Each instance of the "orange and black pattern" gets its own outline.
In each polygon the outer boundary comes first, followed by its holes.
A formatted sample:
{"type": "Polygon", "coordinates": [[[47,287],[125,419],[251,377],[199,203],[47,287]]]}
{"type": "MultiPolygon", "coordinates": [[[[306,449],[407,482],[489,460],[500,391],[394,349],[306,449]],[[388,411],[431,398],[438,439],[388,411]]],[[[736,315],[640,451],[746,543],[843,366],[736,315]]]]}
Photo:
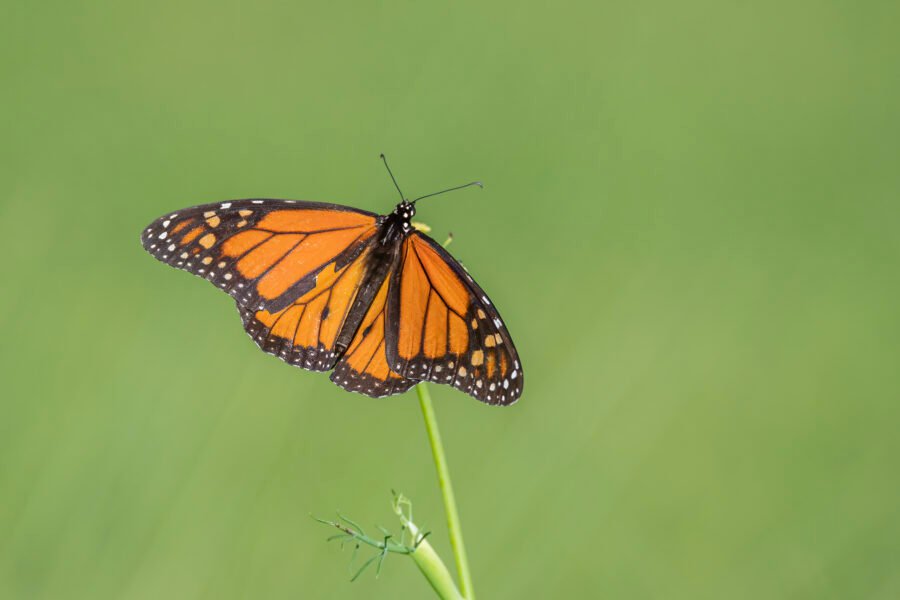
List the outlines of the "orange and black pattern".
{"type": "Polygon", "coordinates": [[[410,378],[451,385],[489,404],[509,404],[521,395],[523,380],[519,358],[501,318],[485,294],[466,271],[442,248],[424,234],[416,232],[404,239],[402,265],[393,273],[389,301],[389,319],[393,325],[387,346],[388,360],[395,372],[410,378]]]}
{"type": "Polygon", "coordinates": [[[240,306],[257,307],[278,312],[315,287],[317,275],[332,263],[339,269],[356,258],[376,231],[377,215],[332,204],[255,199],[208,204],[177,212],[157,219],[142,234],[142,244],[154,257],[175,267],[205,278],[233,296],[240,306]]]}
{"type": "Polygon", "coordinates": [[[387,396],[404,392],[411,388],[418,381],[403,377],[389,367],[386,350],[386,337],[387,321],[385,311],[389,284],[389,280],[385,279],[367,312],[348,349],[336,366],[331,376],[331,380],[344,389],[376,397],[387,396]]]}
{"type": "Polygon", "coordinates": [[[314,371],[333,371],[330,379],[342,388],[377,398],[402,393],[421,380],[451,385],[488,404],[507,405],[520,398],[523,380],[518,354],[496,308],[469,275],[439,244],[412,229],[409,218],[416,213],[414,204],[403,200],[390,215],[381,215],[333,204],[282,200],[250,199],[203,205],[160,217],[142,232],[142,246],[159,260],[208,280],[234,297],[247,332],[260,348],[290,364],[314,371]]]}
{"type": "Polygon", "coordinates": [[[276,312],[238,305],[246,330],[262,350],[291,364],[315,371],[327,371],[332,369],[338,357],[336,346],[338,335],[346,322],[359,291],[369,252],[365,251],[349,263],[339,268],[335,260],[318,274],[315,287],[296,299],[288,307],[276,312]]]}

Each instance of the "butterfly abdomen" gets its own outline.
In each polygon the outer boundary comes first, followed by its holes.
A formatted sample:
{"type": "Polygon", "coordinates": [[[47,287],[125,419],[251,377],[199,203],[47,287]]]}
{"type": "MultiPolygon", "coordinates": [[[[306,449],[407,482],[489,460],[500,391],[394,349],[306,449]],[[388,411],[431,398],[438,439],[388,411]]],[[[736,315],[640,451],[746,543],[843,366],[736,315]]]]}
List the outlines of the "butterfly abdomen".
{"type": "Polygon", "coordinates": [[[395,268],[400,256],[400,243],[405,235],[397,227],[396,221],[387,216],[381,224],[378,239],[366,257],[365,272],[358,292],[351,309],[337,339],[336,346],[342,354],[347,349],[357,332],[369,307],[390,273],[395,268]]]}

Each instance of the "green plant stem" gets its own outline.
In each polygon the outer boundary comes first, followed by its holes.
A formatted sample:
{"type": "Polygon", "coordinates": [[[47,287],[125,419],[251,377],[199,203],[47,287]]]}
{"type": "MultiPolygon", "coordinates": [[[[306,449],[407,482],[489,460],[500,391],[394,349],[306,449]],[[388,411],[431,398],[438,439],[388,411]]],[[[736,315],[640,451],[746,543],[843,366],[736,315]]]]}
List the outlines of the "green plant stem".
{"type": "Polygon", "coordinates": [[[425,383],[419,383],[416,388],[428,435],[444,503],[449,533],[449,537],[459,578],[459,586],[462,596],[467,600],[474,600],[474,595],[468,561],[465,550],[461,527],[446,458],[442,443],[434,410],[429,391],[425,383]]]}
{"type": "MultiPolygon", "coordinates": [[[[416,564],[442,600],[465,600],[458,590],[451,575],[447,568],[436,552],[426,539],[421,539],[411,556],[416,564]]],[[[421,534],[415,524],[410,521],[404,521],[414,540],[421,534]]]]}

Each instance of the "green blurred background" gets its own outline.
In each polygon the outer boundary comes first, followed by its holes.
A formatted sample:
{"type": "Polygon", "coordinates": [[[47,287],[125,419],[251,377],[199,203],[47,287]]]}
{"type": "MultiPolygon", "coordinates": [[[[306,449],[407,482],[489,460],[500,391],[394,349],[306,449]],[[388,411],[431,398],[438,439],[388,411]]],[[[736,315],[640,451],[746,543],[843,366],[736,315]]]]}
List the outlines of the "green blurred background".
{"type": "Polygon", "coordinates": [[[444,196],[419,206],[436,239],[455,233],[454,252],[492,295],[517,342],[528,377],[523,399],[511,409],[489,408],[451,389],[432,387],[456,486],[477,592],[481,598],[897,598],[900,594],[898,221],[900,188],[900,68],[896,2],[633,3],[213,2],[15,2],[4,4],[0,40],[0,249],[2,253],[0,439],[0,595],[4,598],[422,598],[431,592],[409,560],[391,556],[381,578],[348,583],[349,552],[324,543],[329,531],[308,518],[341,509],[363,523],[394,526],[389,489],[405,491],[441,555],[452,562],[433,468],[415,395],[378,400],[345,393],[322,376],[293,368],[260,352],[243,332],[231,299],[199,280],[159,264],[139,247],[141,228],[164,212],[203,202],[259,196],[325,200],[388,212],[397,199],[377,155],[384,150],[406,192],[415,196],[479,177],[487,187],[444,196]]]}

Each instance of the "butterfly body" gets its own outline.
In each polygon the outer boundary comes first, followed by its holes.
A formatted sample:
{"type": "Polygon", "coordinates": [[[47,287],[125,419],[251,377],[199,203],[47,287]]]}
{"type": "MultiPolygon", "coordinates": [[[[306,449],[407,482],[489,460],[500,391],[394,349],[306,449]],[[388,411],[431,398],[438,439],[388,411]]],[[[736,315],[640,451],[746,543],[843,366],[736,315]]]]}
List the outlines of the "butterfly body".
{"type": "Polygon", "coordinates": [[[234,297],[247,332],[261,349],[293,365],[315,371],[332,371],[331,380],[345,389],[378,398],[403,392],[422,380],[454,386],[488,404],[511,404],[521,395],[523,377],[518,355],[506,329],[489,299],[463,268],[442,247],[411,225],[415,204],[404,200],[390,214],[382,215],[334,204],[285,200],[253,199],[201,205],[158,218],[142,233],[142,244],[158,260],[205,278],[234,297]]]}
{"type": "Polygon", "coordinates": [[[395,268],[400,256],[402,240],[412,231],[410,217],[402,216],[409,213],[398,212],[402,205],[398,205],[394,212],[379,218],[379,230],[376,235],[377,239],[366,258],[365,273],[359,292],[354,301],[349,313],[351,317],[341,330],[335,345],[338,353],[343,354],[349,346],[368,308],[391,271],[395,268]]]}

